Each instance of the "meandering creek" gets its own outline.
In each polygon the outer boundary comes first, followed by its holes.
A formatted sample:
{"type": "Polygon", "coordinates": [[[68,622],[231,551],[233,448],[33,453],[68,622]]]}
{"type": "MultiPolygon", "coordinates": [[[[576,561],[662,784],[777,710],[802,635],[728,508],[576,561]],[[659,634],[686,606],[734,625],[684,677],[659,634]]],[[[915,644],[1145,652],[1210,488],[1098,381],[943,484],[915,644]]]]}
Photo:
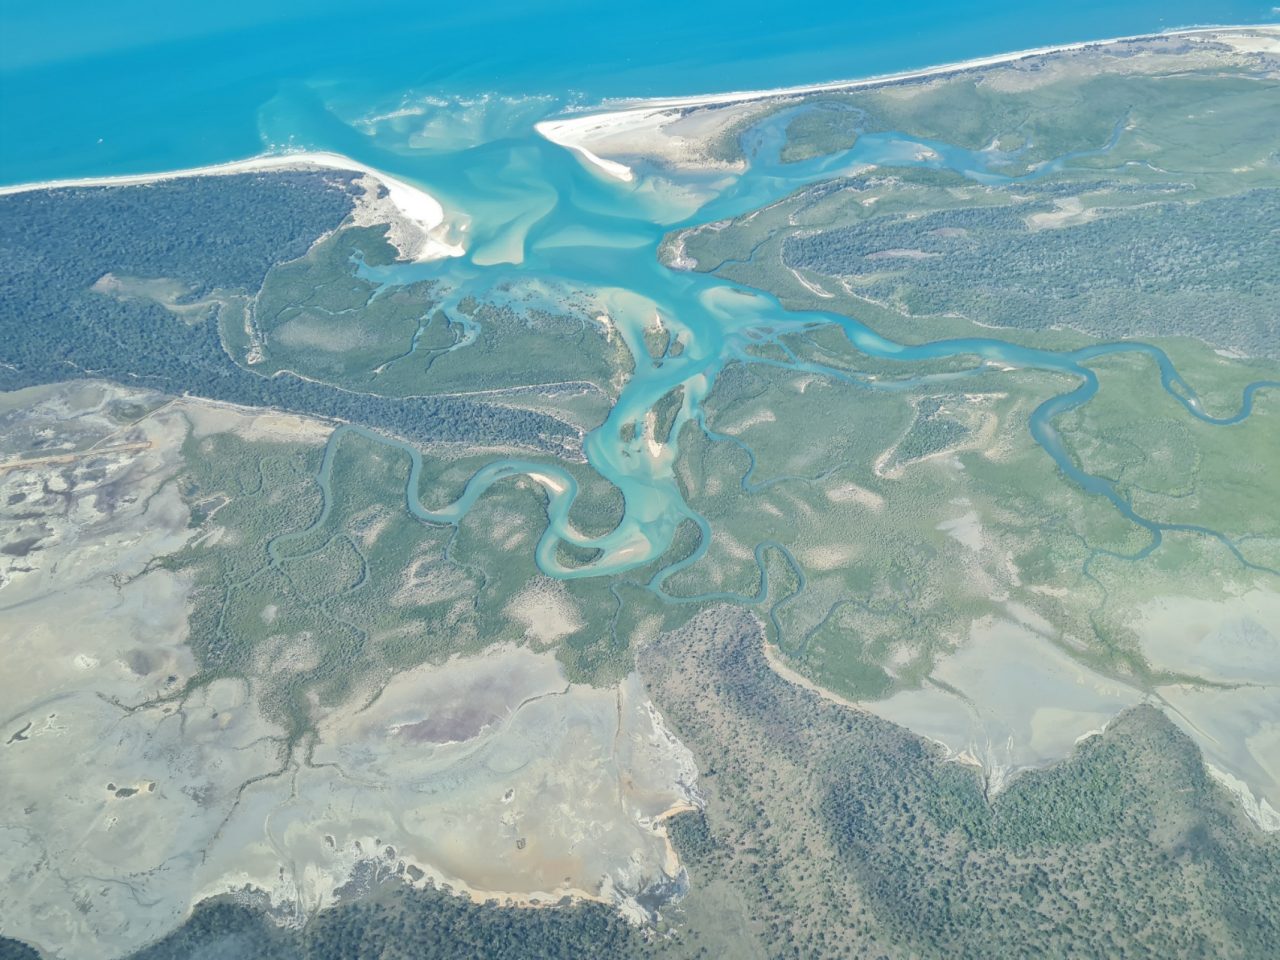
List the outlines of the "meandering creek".
{"type": "MultiPolygon", "coordinates": [[[[729,361],[772,364],[836,379],[865,390],[902,389],[929,376],[881,381],[803,360],[762,359],[745,348],[815,324],[837,324],[855,351],[908,368],[914,363],[971,357],[975,371],[995,364],[1075,377],[1080,385],[1041,404],[1030,417],[1030,433],[1070,483],[1106,500],[1151,536],[1132,557],[1150,554],[1168,531],[1187,531],[1220,540],[1245,566],[1255,567],[1225,534],[1205,527],[1162,523],[1139,514],[1109,479],[1088,473],[1070,456],[1053,424],[1057,418],[1089,402],[1101,388],[1090,363],[1111,354],[1140,353],[1153,361],[1164,388],[1192,418],[1226,427],[1248,418],[1258,393],[1280,383],[1260,380],[1245,387],[1238,411],[1222,417],[1210,416],[1162,349],[1130,340],[1062,352],[1016,345],[997,336],[949,339],[911,345],[889,340],[855,319],[833,313],[788,311],[773,295],[702,274],[670,269],[659,262],[658,247],[667,231],[749,213],[809,184],[869,166],[945,168],[987,185],[1011,184],[1062,169],[1080,156],[1106,154],[1121,128],[1107,144],[1040,165],[1020,179],[1003,174],[1011,155],[964,149],[894,133],[864,134],[851,150],[794,164],[778,161],[789,110],[769,117],[743,135],[750,163],[741,175],[697,174],[673,184],[669,174],[639,164],[634,184],[605,180],[584,168],[574,156],[523,128],[504,138],[452,151],[416,152],[394,128],[348,145],[360,159],[426,185],[450,207],[470,216],[467,256],[451,260],[360,269],[362,275],[391,286],[432,278],[453,292],[445,310],[465,296],[500,302],[513,288],[573,291],[597,303],[636,358],[647,358],[643,332],[658,317],[683,350],[654,364],[639,361],[605,422],[586,436],[583,449],[590,465],[621,491],[626,509],[619,525],[602,537],[584,537],[568,521],[579,486],[570,472],[552,463],[500,459],[476,472],[457,501],[431,509],[418,499],[421,456],[415,448],[350,425],[335,432],[318,477],[328,499],[332,458],[341,435],[351,430],[403,448],[413,461],[406,497],[409,510],[423,521],[456,525],[494,483],[521,473],[541,482],[548,494],[547,525],[536,549],[537,565],[547,575],[564,579],[621,573],[651,563],[669,550],[679,524],[691,520],[703,534],[697,550],[654,576],[649,587],[664,599],[663,580],[699,558],[710,542],[709,524],[684,501],[674,476],[680,430],[690,420],[705,430],[701,406],[729,361]],[[664,396],[682,386],[684,401],[666,437],[647,437],[646,418],[664,396]],[[556,558],[559,541],[599,552],[590,563],[569,567],[556,558]],[[513,262],[490,263],[496,249],[513,262]]],[[[485,331],[470,323],[459,346],[464,349],[485,331]]]]}

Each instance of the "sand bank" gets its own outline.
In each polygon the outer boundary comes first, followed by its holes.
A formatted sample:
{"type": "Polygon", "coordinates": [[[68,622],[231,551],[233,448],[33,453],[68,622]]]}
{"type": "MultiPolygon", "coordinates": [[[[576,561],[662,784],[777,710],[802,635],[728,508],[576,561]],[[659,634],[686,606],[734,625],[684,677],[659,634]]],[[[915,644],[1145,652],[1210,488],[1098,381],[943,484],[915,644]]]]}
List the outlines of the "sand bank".
{"type": "MultiPolygon", "coordinates": [[[[628,114],[605,114],[589,117],[574,118],[567,120],[545,121],[535,124],[535,130],[548,140],[574,152],[589,164],[609,177],[626,182],[634,180],[634,173],[630,167],[619,162],[602,158],[583,145],[604,132],[612,133],[616,127],[629,125],[624,122],[609,122],[616,117],[626,117],[628,114]],[[598,128],[588,121],[604,120],[603,125],[598,128]]],[[[647,126],[649,111],[638,111],[645,116],[639,118],[640,126],[647,126]]]]}
{"type": "MultiPolygon", "coordinates": [[[[688,125],[690,108],[729,107],[754,104],[763,100],[786,99],[815,93],[838,92],[944,76],[1054,54],[1109,47],[1132,42],[1174,37],[1203,40],[1221,40],[1242,51],[1280,54],[1280,25],[1262,25],[1189,27],[1165,32],[1039,47],[912,70],[867,77],[780,88],[655,99],[611,101],[612,109],[540,122],[534,126],[537,132],[552,142],[570,149],[605,175],[627,182],[634,180],[632,168],[606,155],[649,154],[678,163],[688,153],[693,141],[708,132],[705,121],[689,130],[663,130],[679,121],[688,125]],[[661,130],[672,142],[663,149],[652,141],[661,130]]],[[[726,124],[738,119],[735,111],[726,124]]]]}
{"type": "Polygon", "coordinates": [[[449,228],[443,205],[425,190],[336,153],[312,151],[264,155],[226,163],[155,173],[46,181],[0,187],[0,196],[39,190],[85,187],[139,185],[191,177],[229,175],[268,171],[322,169],[361,173],[368,181],[365,195],[358,203],[353,215],[358,224],[390,223],[388,238],[405,259],[419,262],[463,255],[464,247],[446,239],[449,228]],[[385,196],[377,197],[375,185],[385,189],[385,196]]]}

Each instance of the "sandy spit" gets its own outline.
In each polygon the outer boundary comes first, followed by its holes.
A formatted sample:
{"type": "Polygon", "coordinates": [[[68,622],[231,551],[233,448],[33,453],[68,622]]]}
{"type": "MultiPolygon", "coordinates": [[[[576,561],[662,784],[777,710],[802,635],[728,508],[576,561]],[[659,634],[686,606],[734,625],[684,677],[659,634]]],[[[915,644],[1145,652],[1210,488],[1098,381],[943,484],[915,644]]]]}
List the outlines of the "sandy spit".
{"type": "Polygon", "coordinates": [[[844,91],[951,74],[1052,54],[1112,46],[1129,42],[1179,36],[1212,38],[1216,35],[1244,32],[1266,34],[1263,46],[1255,48],[1274,53],[1280,46],[1280,26],[1272,24],[1188,27],[1156,33],[1038,47],[913,70],[854,79],[762,90],[741,91],[681,97],[614,101],[616,108],[587,114],[543,121],[535,125],[537,132],[547,139],[574,152],[604,175],[626,182],[634,180],[634,172],[625,164],[599,156],[590,148],[605,139],[621,134],[656,128],[686,108],[726,105],[824,92],[844,91]]]}
{"type": "Polygon", "coordinates": [[[406,259],[423,261],[463,255],[463,247],[444,240],[443,233],[447,227],[444,208],[438,200],[426,191],[340,154],[328,152],[308,151],[267,154],[226,163],[154,173],[43,181],[16,185],[0,186],[0,196],[41,190],[83,187],[138,185],[199,176],[220,176],[266,171],[322,169],[361,173],[386,189],[390,216],[400,219],[393,225],[392,240],[406,259]],[[406,232],[416,234],[412,239],[405,237],[406,232]]]}

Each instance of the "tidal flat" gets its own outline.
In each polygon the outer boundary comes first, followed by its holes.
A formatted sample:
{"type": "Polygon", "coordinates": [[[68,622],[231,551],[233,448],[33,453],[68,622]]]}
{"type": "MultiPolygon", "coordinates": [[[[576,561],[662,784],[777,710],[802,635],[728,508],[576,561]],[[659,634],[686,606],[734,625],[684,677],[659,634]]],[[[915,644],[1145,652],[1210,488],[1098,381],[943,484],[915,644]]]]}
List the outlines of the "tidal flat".
{"type": "MultiPolygon", "coordinates": [[[[571,684],[552,654],[508,646],[409,670],[357,690],[342,706],[308,702],[314,733],[302,750],[290,751],[288,730],[263,707],[266,685],[315,672],[322,637],[296,632],[268,606],[257,612],[271,657],[242,678],[202,673],[187,642],[196,573],[170,565],[176,553],[237,538],[225,501],[210,506],[202,531],[180,494],[185,453],[225,435],[275,453],[322,443],[333,428],[300,418],[184,400],[92,382],[9,394],[3,440],[6,450],[39,436],[40,454],[5,459],[2,481],[11,512],[20,505],[24,552],[9,551],[4,641],[11,654],[0,801],[22,815],[3,829],[8,869],[4,913],[25,920],[6,931],[74,958],[127,953],[165,934],[202,899],[249,888],[266,893],[278,918],[303,917],[332,904],[372,862],[411,882],[443,884],[483,902],[554,903],[567,896],[600,900],[648,917],[638,897],[681,876],[680,862],[664,836],[663,818],[699,804],[694,759],[668,730],[634,677],[610,689],[571,684]]],[[[512,616],[545,629],[546,607],[534,586],[512,600],[512,616]]]]}

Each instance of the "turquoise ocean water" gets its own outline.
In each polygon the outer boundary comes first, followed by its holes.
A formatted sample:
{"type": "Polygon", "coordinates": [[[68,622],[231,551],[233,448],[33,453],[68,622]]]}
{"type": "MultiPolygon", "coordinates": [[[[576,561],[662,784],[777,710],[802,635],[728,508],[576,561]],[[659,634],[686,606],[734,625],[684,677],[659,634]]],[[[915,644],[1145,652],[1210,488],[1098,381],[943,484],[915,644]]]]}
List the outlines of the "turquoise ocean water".
{"type": "Polygon", "coordinates": [[[689,94],[853,78],[1053,43],[1105,38],[1202,23],[1253,23],[1277,20],[1274,4],[1234,0],[1075,0],[1071,3],[933,0],[896,2],[707,2],[587,3],[571,0],[466,2],[293,0],[243,0],[182,4],[166,0],[64,0],[55,4],[13,0],[0,7],[0,183],[169,169],[243,157],[300,133],[323,136],[314,113],[349,120],[410,95],[470,99],[483,94],[572,96],[590,102],[606,97],[689,94]]]}
{"type": "MultiPolygon", "coordinates": [[[[985,184],[1008,180],[990,167],[992,156],[894,133],[867,134],[848,152],[792,165],[777,162],[785,114],[766,119],[745,133],[758,148],[742,174],[673,175],[639,166],[634,184],[605,179],[531,129],[544,116],[609,98],[702,93],[854,78],[1043,45],[1127,35],[1207,22],[1262,22],[1278,19],[1269,4],[1178,0],[1122,4],[1084,0],[1065,6],[1008,3],[790,4],[762,7],[721,3],[597,6],[578,3],[462,5],[438,9],[400,3],[219,3],[215,12],[127,0],[107,6],[76,1],[55,7],[4,7],[0,182],[155,171],[220,162],[286,147],[335,151],[425,187],[469,225],[465,257],[360,270],[388,286],[431,277],[447,292],[446,313],[466,295],[485,299],[584,298],[606,315],[637,357],[644,355],[643,332],[656,311],[686,346],[680,356],[637,367],[606,421],[584,439],[590,464],[623,491],[626,513],[616,531],[586,543],[566,520],[577,486],[558,465],[501,459],[479,472],[455,504],[417,502],[416,469],[408,508],[426,521],[457,522],[497,481],[525,471],[552,478],[548,523],[536,560],[548,575],[572,577],[631,570],[665,553],[680,522],[693,521],[704,533],[697,553],[655,577],[650,587],[661,597],[664,576],[697,560],[709,541],[708,523],[685,504],[672,471],[681,425],[704,423],[702,403],[726,363],[765,362],[747,348],[810,322],[838,324],[855,351],[904,364],[952,356],[971,358],[975,373],[990,362],[1074,376],[1079,386],[1046,402],[1031,416],[1030,433],[1069,482],[1106,501],[1150,535],[1144,556],[1172,529],[1216,538],[1245,564],[1237,546],[1215,530],[1156,523],[1138,514],[1107,479],[1086,474],[1065,451],[1052,422],[1094,396],[1100,385],[1086,361],[1114,351],[1142,351],[1189,416],[1228,426],[1249,416],[1257,393],[1280,386],[1263,380],[1245,389],[1236,408],[1208,413],[1159,348],[1131,341],[1060,353],[1021,347],[993,336],[900,345],[848,316],[788,313],[774,297],[709,276],[668,269],[659,262],[657,246],[668,229],[741,214],[860,164],[938,164],[985,184]],[[684,388],[684,405],[656,454],[645,443],[646,414],[676,385],[684,388]],[[602,550],[597,562],[568,570],[555,557],[560,538],[602,550]]],[[[939,375],[880,382],[794,360],[786,366],[844,381],[853,390],[903,389],[939,375]]],[[[1110,151],[1120,128],[1110,143],[1086,144],[1028,177],[1110,151]]],[[[329,456],[317,480],[327,493],[329,456]]]]}

